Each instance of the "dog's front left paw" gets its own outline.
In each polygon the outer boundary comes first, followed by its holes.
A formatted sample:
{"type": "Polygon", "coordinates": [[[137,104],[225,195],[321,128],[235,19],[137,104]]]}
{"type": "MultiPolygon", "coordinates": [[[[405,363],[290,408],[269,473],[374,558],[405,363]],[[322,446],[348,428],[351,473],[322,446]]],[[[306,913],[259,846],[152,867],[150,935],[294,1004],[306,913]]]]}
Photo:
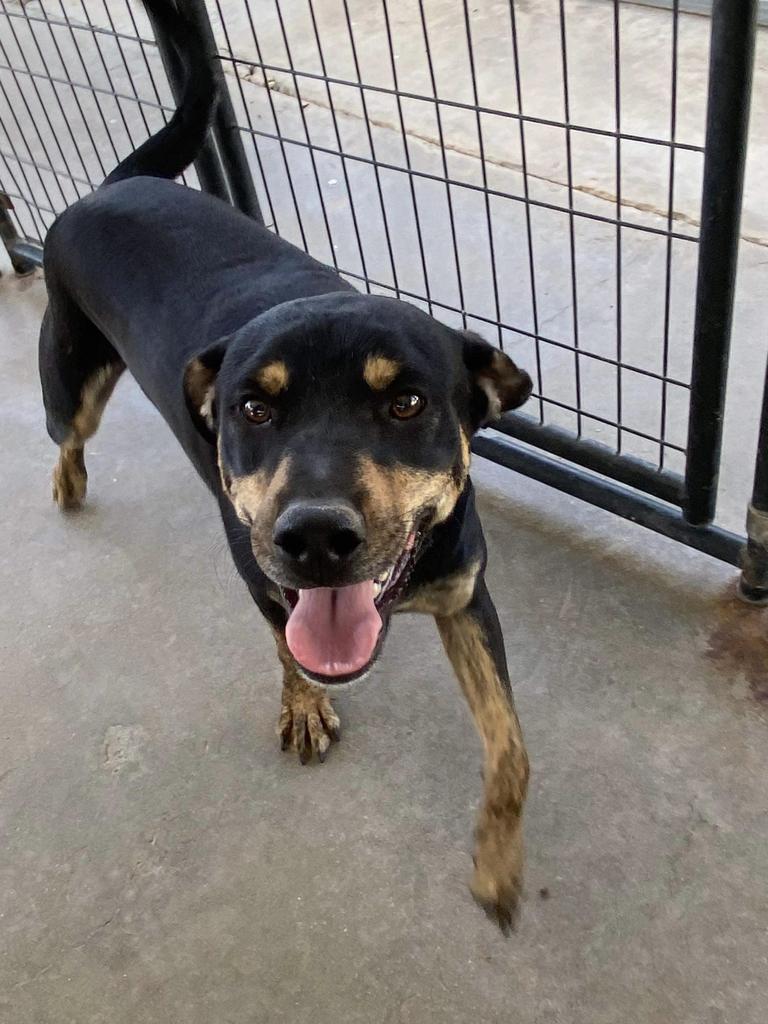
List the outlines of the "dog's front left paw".
{"type": "Polygon", "coordinates": [[[290,748],[296,750],[302,764],[308,763],[314,753],[322,763],[332,742],[340,739],[340,720],[327,696],[321,688],[305,683],[300,686],[284,687],[281,712],[277,730],[283,750],[290,748]]]}
{"type": "Polygon", "coordinates": [[[509,839],[499,835],[479,841],[474,858],[475,868],[470,888],[475,900],[506,937],[515,930],[519,916],[522,891],[522,869],[523,859],[521,838],[519,834],[509,839]]]}

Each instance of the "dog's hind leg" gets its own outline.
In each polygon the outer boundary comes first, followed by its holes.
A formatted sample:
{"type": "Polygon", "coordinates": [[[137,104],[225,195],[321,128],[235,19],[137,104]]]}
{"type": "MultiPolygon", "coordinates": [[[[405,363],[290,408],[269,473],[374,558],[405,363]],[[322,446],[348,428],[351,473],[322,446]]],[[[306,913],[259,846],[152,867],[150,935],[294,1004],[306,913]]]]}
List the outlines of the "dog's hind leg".
{"type": "Polygon", "coordinates": [[[84,444],[97,430],[106,404],[125,366],[113,347],[79,309],[52,295],[41,329],[39,353],[39,367],[49,435],[59,446],[59,458],[53,473],[53,498],[61,510],[75,509],[81,505],[86,493],[87,477],[84,455],[84,444]]]}
{"type": "Polygon", "coordinates": [[[522,815],[528,780],[528,760],[512,698],[501,631],[497,615],[484,581],[480,577],[471,603],[455,615],[436,617],[439,632],[469,705],[484,747],[484,798],[476,828],[475,869],[471,889],[478,902],[506,933],[514,923],[521,890],[523,857],[522,834],[522,815]]]}

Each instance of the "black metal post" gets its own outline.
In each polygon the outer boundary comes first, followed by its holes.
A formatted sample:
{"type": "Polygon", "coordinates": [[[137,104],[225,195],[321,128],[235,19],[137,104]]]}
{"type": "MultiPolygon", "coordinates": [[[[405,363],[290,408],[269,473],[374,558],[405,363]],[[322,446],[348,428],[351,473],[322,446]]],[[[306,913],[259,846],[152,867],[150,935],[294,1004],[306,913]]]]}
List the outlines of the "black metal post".
{"type": "Polygon", "coordinates": [[[742,561],[742,573],[739,590],[740,596],[750,603],[761,605],[768,605],[768,365],[767,367],[757,451],[753,493],[747,516],[747,529],[748,541],[742,561]]]}
{"type": "Polygon", "coordinates": [[[0,193],[0,239],[8,252],[14,271],[19,275],[26,275],[32,273],[37,265],[20,249],[20,245],[23,241],[18,234],[8,211],[13,208],[10,198],[3,193],[0,193]]]}
{"type": "Polygon", "coordinates": [[[217,51],[216,43],[204,0],[184,0],[185,9],[200,33],[205,47],[213,64],[214,73],[219,89],[219,100],[214,119],[213,131],[227,177],[233,205],[263,225],[264,221],[242,140],[242,136],[236,119],[226,78],[217,51]]]}
{"type": "Polygon", "coordinates": [[[717,490],[738,246],[757,14],[757,0],[714,0],[712,22],[700,242],[696,301],[684,512],[690,524],[706,524],[714,518],[717,490]]]}
{"type": "MultiPolygon", "coordinates": [[[[195,167],[201,186],[205,191],[231,203],[231,194],[214,139],[210,131],[205,143],[195,162],[195,167]]],[[[163,28],[147,9],[161,58],[175,102],[179,104],[184,90],[185,76],[184,66],[174,45],[172,39],[167,36],[163,28]]]]}

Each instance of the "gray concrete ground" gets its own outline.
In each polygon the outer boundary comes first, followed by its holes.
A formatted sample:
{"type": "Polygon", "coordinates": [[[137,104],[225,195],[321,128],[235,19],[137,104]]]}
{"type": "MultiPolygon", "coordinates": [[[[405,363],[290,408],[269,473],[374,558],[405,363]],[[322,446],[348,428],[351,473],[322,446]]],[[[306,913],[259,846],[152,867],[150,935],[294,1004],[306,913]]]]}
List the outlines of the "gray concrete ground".
{"type": "Polygon", "coordinates": [[[768,999],[768,742],[768,616],[733,601],[733,570],[480,461],[475,470],[491,553],[490,583],[498,604],[534,771],[527,815],[527,896],[519,932],[506,941],[475,907],[467,893],[473,816],[481,787],[478,741],[429,619],[398,619],[375,677],[338,701],[345,733],[324,766],[303,767],[276,747],[279,673],[267,631],[232,569],[213,504],[160,419],[129,380],[121,383],[88,454],[92,500],[80,514],[62,517],[49,501],[49,476],[55,450],[45,434],[35,370],[35,338],[45,299],[41,280],[0,280],[0,408],[4,425],[0,641],[3,688],[0,825],[0,1020],[5,1024],[258,1024],[262,1022],[464,1024],[764,1024],[768,999]]]}

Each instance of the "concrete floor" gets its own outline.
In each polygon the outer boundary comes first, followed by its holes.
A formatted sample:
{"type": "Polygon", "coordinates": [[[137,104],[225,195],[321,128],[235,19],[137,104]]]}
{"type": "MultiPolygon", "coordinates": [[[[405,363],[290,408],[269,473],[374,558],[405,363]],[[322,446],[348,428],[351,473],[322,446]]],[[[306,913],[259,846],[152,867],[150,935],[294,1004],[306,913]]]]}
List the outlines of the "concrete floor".
{"type": "Polygon", "coordinates": [[[733,570],[479,460],[475,470],[491,553],[490,585],[498,603],[534,773],[527,813],[527,896],[518,934],[505,941],[467,895],[472,822],[480,791],[480,754],[472,725],[427,618],[398,619],[379,668],[365,686],[338,699],[345,735],[324,766],[302,767],[275,742],[280,677],[267,632],[232,569],[214,506],[163,424],[130,381],[121,383],[88,455],[92,500],[80,515],[61,517],[50,503],[48,479],[55,451],[45,434],[35,369],[35,338],[45,300],[42,281],[0,279],[0,408],[4,424],[0,633],[3,692],[0,825],[0,1018],[3,1024],[339,1024],[492,1024],[764,1024],[768,1002],[768,613],[749,610],[733,601],[733,570]]]}

